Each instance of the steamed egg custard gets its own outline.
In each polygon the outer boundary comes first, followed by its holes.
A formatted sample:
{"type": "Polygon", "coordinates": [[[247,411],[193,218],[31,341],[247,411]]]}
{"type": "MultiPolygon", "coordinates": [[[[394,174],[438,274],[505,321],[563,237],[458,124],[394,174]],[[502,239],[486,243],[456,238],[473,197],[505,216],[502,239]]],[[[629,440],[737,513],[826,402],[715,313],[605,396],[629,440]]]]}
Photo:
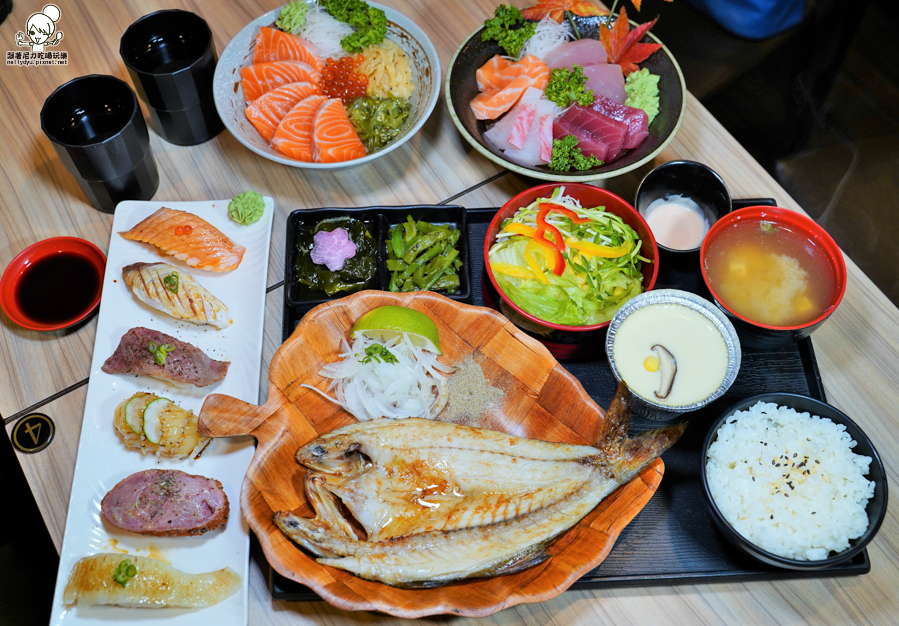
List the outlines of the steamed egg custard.
{"type": "Polygon", "coordinates": [[[736,223],[720,233],[709,246],[705,260],[705,267],[709,283],[721,301],[738,314],[760,323],[780,327],[799,326],[810,322],[824,314],[833,299],[836,287],[832,269],[826,255],[814,242],[784,226],[762,221],[750,221],[743,223],[736,223]]]}
{"type": "Polygon", "coordinates": [[[654,403],[672,406],[686,406],[708,398],[718,389],[724,380],[728,367],[728,349],[722,333],[711,320],[696,310],[679,304],[657,304],[636,310],[621,323],[613,344],[613,357],[620,375],[634,393],[654,403]]]}

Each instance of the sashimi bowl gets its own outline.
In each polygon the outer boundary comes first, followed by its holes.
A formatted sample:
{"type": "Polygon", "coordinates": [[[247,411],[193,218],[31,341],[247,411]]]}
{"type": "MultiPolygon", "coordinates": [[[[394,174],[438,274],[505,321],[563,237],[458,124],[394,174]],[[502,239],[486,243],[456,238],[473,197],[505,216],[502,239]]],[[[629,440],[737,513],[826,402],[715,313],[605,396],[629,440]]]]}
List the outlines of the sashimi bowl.
{"type": "MultiPolygon", "coordinates": [[[[654,460],[627,483],[618,488],[546,548],[550,558],[514,573],[490,577],[463,579],[441,587],[401,588],[362,578],[320,562],[288,539],[272,520],[277,511],[290,511],[299,518],[314,517],[313,497],[303,487],[309,472],[295,459],[298,449],[337,429],[357,423],[353,416],[305,385],[325,392],[329,381],[318,374],[324,364],[337,361],[341,347],[356,319],[378,307],[389,305],[407,307],[429,316],[438,327],[442,364],[453,365],[471,358],[480,368],[485,379],[504,392],[493,408],[473,418],[467,413],[459,420],[511,435],[551,442],[593,445],[608,435],[605,414],[577,381],[544,348],[495,311],[458,302],[432,292],[394,293],[367,290],[321,305],[309,311],[271,360],[268,397],[265,406],[252,406],[235,398],[213,394],[206,399],[199,418],[201,432],[217,436],[252,434],[259,442],[241,489],[241,512],[258,539],[269,562],[278,573],[307,587],[340,609],[379,611],[409,619],[430,615],[485,616],[520,603],[544,601],[555,597],[606,558],[623,529],[647,503],[660,484],[665,467],[661,459],[654,460]]],[[[433,475],[398,452],[395,463],[425,477],[433,475]]]]}
{"type": "MultiPolygon", "coordinates": [[[[367,4],[384,12],[387,20],[386,40],[396,43],[408,58],[415,90],[408,99],[411,109],[398,135],[385,145],[362,156],[335,162],[313,162],[292,158],[275,148],[270,140],[264,137],[247,116],[247,101],[240,72],[254,63],[255,43],[262,27],[274,29],[283,7],[274,9],[255,19],[238,32],[223,51],[216,67],[213,89],[216,108],[226,128],[242,144],[253,152],[269,160],[293,167],[322,170],[331,170],[366,164],[399,148],[421,129],[435,107],[440,94],[439,83],[441,74],[440,61],[435,48],[424,31],[410,19],[396,10],[374,3],[367,4]]],[[[283,119],[281,112],[272,110],[266,115],[274,120],[283,119]]],[[[323,66],[325,59],[322,54],[314,56],[323,66]]],[[[299,81],[304,79],[294,77],[286,80],[299,81]]],[[[314,4],[313,0],[307,0],[307,4],[314,4]]]]}
{"type": "MultiPolygon", "coordinates": [[[[482,283],[485,300],[489,306],[500,311],[528,334],[544,344],[558,360],[593,358],[604,350],[606,333],[615,311],[633,296],[653,289],[658,276],[659,252],[654,236],[645,220],[633,206],[615,194],[599,187],[582,183],[555,184],[547,183],[525,190],[508,201],[497,213],[489,225],[484,244],[484,279],[482,283]],[[501,232],[508,229],[504,222],[540,198],[550,198],[561,188],[565,195],[577,200],[584,209],[601,208],[607,213],[621,219],[619,223],[629,228],[637,237],[626,254],[633,252],[648,261],[634,261],[631,267],[622,254],[608,259],[611,263],[598,266],[592,261],[586,263],[592,272],[604,272],[619,263],[630,267],[612,272],[631,272],[631,277],[624,284],[628,291],[602,301],[610,305],[589,319],[571,319],[593,305],[580,303],[566,291],[564,279],[572,274],[566,269],[561,281],[556,281],[548,270],[544,272],[551,284],[544,291],[535,280],[518,281],[504,278],[510,274],[500,274],[501,265],[494,267],[494,261],[502,262],[501,254],[493,249],[501,232]],[[557,284],[563,288],[556,296],[551,290],[557,284]],[[519,292],[509,293],[510,282],[519,292]],[[547,320],[546,312],[554,316],[547,320]]],[[[597,290],[582,271],[578,270],[575,274],[584,289],[590,289],[591,296],[583,300],[590,303],[597,290]]],[[[564,253],[568,259],[574,259],[570,240],[564,253]]],[[[530,272],[535,271],[529,260],[530,272]]],[[[605,288],[600,284],[599,289],[602,293],[605,288]]]]}
{"type": "MultiPolygon", "coordinates": [[[[686,109],[686,87],[683,75],[673,55],[664,46],[653,53],[637,66],[659,76],[659,111],[648,127],[648,136],[635,148],[628,150],[613,160],[588,170],[555,171],[548,164],[526,165],[515,162],[485,136],[497,121],[477,119],[470,102],[480,94],[476,72],[495,56],[507,54],[494,40],[482,41],[483,28],[476,31],[459,47],[449,65],[445,83],[445,95],[450,114],[457,128],[466,141],[485,157],[505,168],[533,178],[558,182],[599,181],[617,176],[635,169],[649,162],[665,148],[675,135],[683,120],[686,109]]],[[[599,26],[607,18],[595,16],[571,16],[582,39],[598,39],[599,26]]],[[[641,41],[647,43],[662,44],[650,31],[641,41]]],[[[554,129],[553,135],[560,134],[554,129]]]]}

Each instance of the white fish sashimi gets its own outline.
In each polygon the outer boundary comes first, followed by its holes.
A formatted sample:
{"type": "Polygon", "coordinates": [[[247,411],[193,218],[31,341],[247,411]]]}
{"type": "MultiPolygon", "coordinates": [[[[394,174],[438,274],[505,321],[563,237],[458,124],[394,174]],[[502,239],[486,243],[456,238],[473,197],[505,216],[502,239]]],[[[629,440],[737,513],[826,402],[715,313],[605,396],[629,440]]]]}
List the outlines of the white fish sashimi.
{"type": "Polygon", "coordinates": [[[543,95],[543,90],[531,87],[525,91],[517,104],[492,127],[485,134],[485,138],[496,147],[501,150],[505,150],[516,147],[521,148],[522,146],[513,145],[510,140],[517,127],[524,122],[518,122],[523,114],[528,123],[524,126],[525,134],[530,128],[536,108],[531,109],[530,117],[526,112],[530,105],[535,105],[543,95]]]}
{"type": "Polygon", "coordinates": [[[556,108],[554,103],[545,99],[541,99],[537,103],[536,112],[523,146],[519,148],[511,146],[504,151],[504,155],[510,160],[521,165],[530,166],[548,163],[551,159],[553,114],[556,108]]]}
{"type": "Polygon", "coordinates": [[[624,76],[620,65],[612,64],[600,64],[588,66],[584,68],[584,75],[587,77],[586,88],[593,90],[595,96],[603,96],[613,101],[618,104],[624,104],[626,97],[624,76]]]}
{"type": "Polygon", "coordinates": [[[575,63],[582,67],[607,63],[607,53],[604,47],[599,41],[591,39],[581,39],[558,45],[544,55],[543,60],[551,70],[560,68],[571,69],[575,63]]]}

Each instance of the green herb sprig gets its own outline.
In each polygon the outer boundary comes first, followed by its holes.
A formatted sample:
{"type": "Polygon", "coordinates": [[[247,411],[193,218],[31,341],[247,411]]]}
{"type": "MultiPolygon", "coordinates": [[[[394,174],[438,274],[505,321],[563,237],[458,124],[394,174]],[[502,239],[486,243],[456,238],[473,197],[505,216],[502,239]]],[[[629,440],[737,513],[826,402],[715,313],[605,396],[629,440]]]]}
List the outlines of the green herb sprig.
{"type": "Polygon", "coordinates": [[[133,565],[130,559],[125,559],[118,565],[113,575],[113,578],[120,586],[125,587],[128,581],[137,574],[137,569],[135,565],[133,565]]]}
{"type": "Polygon", "coordinates": [[[370,363],[373,359],[379,363],[384,362],[384,363],[393,364],[398,363],[398,359],[385,347],[379,344],[375,344],[365,349],[366,356],[363,359],[359,359],[360,363],[365,364],[370,363]]]}
{"type": "Polygon", "coordinates": [[[170,275],[164,277],[162,280],[165,288],[175,294],[177,294],[179,290],[179,277],[178,273],[173,271],[170,275]]]}
{"type": "Polygon", "coordinates": [[[485,21],[485,29],[482,35],[482,41],[495,40],[499,45],[510,56],[517,57],[525,42],[535,34],[536,24],[532,22],[526,22],[520,10],[516,7],[509,5],[499,5],[494,12],[494,17],[485,21]]]}
{"type": "Polygon", "coordinates": [[[603,162],[593,155],[584,155],[580,147],[578,147],[579,139],[574,135],[568,135],[562,139],[554,139],[552,145],[552,154],[549,168],[555,171],[568,171],[573,169],[581,171],[600,166],[603,162]]]}
{"type": "Polygon", "coordinates": [[[593,90],[586,89],[587,80],[582,67],[575,63],[571,70],[563,68],[553,69],[550,74],[550,79],[545,90],[546,97],[561,107],[566,108],[576,103],[585,106],[590,106],[594,100],[593,90]]]}
{"type": "Polygon", "coordinates": [[[148,345],[149,352],[154,355],[155,364],[162,366],[166,365],[167,353],[172,351],[176,348],[170,344],[166,344],[160,345],[156,342],[151,341],[148,345]]]}

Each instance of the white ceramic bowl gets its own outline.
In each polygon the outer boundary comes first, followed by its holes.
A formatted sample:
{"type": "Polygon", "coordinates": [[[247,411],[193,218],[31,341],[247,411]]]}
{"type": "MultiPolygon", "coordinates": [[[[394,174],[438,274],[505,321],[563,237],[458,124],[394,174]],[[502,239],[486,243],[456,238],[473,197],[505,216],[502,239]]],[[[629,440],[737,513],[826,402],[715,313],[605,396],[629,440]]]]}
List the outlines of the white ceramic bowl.
{"type": "Polygon", "coordinates": [[[283,6],[268,12],[249,23],[231,41],[220,55],[214,76],[213,93],[217,111],[228,131],[248,149],[270,160],[289,166],[308,169],[333,170],[355,166],[370,162],[398,148],[420,129],[435,107],[439,97],[441,73],[440,62],[435,48],[423,30],[407,17],[393,9],[371,2],[370,5],[384,11],[387,18],[387,37],[400,45],[409,57],[413,67],[413,77],[419,87],[411,98],[412,110],[405,129],[392,143],[380,150],[359,159],[337,163],[310,163],[287,158],[272,148],[245,116],[246,103],[240,81],[240,70],[251,64],[254,44],[261,26],[273,26],[283,6]]]}

